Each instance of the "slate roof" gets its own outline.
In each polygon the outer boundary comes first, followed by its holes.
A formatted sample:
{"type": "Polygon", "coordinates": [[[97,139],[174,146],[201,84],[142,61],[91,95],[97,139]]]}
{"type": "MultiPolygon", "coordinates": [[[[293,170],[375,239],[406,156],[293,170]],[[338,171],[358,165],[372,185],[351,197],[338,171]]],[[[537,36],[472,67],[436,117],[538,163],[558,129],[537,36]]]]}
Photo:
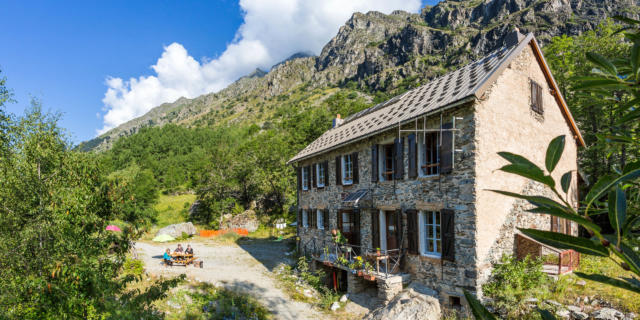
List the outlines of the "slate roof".
{"type": "Polygon", "coordinates": [[[388,129],[426,114],[431,113],[471,98],[479,98],[510,62],[534,38],[531,32],[526,37],[517,33],[517,40],[513,41],[490,53],[484,57],[461,68],[434,79],[428,83],[382,103],[347,117],[341,125],[327,131],[287,162],[293,163],[356,141],[388,129]]]}

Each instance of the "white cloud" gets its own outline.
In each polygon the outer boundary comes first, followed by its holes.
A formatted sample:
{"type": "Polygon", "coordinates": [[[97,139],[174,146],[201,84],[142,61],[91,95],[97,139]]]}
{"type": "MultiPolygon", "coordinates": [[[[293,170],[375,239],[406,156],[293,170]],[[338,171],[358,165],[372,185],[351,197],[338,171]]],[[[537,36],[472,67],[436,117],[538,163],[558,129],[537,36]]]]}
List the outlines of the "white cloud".
{"type": "Polygon", "coordinates": [[[319,1],[297,0],[240,0],[240,6],[244,13],[244,22],[238,30],[233,41],[217,59],[201,62],[190,56],[185,48],[179,43],[173,43],[165,47],[161,56],[151,68],[156,74],[126,80],[110,77],[106,79],[107,90],[103,99],[104,107],[103,128],[96,131],[101,134],[118,125],[144,114],[154,107],[166,102],[171,102],[181,97],[192,98],[205,93],[218,91],[242,76],[252,72],[257,66],[266,69],[296,52],[311,52],[318,54],[322,48],[337,32],[340,26],[356,11],[363,12],[374,10],[387,13],[399,9],[417,13],[421,5],[421,0],[329,0],[319,1]]]}

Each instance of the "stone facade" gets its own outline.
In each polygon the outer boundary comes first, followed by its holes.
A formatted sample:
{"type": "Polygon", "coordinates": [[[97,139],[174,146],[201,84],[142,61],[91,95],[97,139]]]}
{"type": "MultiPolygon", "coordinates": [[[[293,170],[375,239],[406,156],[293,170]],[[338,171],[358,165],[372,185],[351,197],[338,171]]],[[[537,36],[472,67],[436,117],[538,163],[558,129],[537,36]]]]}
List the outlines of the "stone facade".
{"type": "MultiPolygon", "coordinates": [[[[295,165],[301,167],[328,161],[329,178],[324,188],[299,191],[298,202],[301,209],[329,209],[329,226],[327,231],[302,227],[299,222],[300,246],[310,246],[313,237],[331,242],[330,229],[337,229],[337,212],[344,207],[342,199],[351,192],[361,189],[368,189],[372,205],[360,209],[360,244],[372,248],[372,212],[401,209],[403,213],[403,234],[407,234],[406,209],[427,210],[451,209],[455,213],[455,258],[449,262],[433,256],[404,254],[401,271],[410,274],[412,280],[435,290],[443,304],[447,305],[450,296],[461,297],[464,289],[475,292],[482,297],[481,286],[488,280],[492,265],[504,254],[514,254],[515,234],[518,227],[532,227],[549,230],[550,217],[526,212],[529,207],[524,201],[508,198],[489,191],[493,189],[554,196],[540,185],[514,175],[498,171],[506,162],[496,154],[500,151],[507,151],[523,155],[539,164],[544,164],[544,152],[551,139],[562,134],[567,136],[565,152],[552,177],[558,180],[563,173],[573,170],[574,176],[568,197],[575,205],[577,197],[577,147],[571,131],[553,95],[531,47],[526,47],[502,73],[482,98],[427,116],[426,128],[439,128],[441,123],[455,120],[455,156],[453,172],[432,177],[408,178],[408,141],[404,138],[404,177],[400,180],[372,182],[371,145],[386,143],[399,136],[409,135],[404,130],[422,129],[422,121],[403,125],[402,132],[396,127],[367,138],[299,162],[295,165]],[[358,152],[359,183],[348,186],[336,185],[336,156],[358,152]],[[530,80],[543,85],[544,115],[535,114],[530,111],[530,80]]],[[[398,285],[379,282],[379,296],[387,302],[398,285]]],[[[408,247],[407,239],[403,236],[402,248],[408,247]]]]}

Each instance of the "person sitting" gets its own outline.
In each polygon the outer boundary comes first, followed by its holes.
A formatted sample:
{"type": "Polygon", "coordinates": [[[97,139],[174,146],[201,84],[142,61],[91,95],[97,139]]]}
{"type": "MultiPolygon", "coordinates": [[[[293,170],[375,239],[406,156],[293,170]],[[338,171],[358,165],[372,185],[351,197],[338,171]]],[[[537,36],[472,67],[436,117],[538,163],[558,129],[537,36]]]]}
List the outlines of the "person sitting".
{"type": "Polygon", "coordinates": [[[183,253],[184,250],[183,249],[181,244],[178,244],[177,248],[174,251],[174,253],[183,253]]]}
{"type": "Polygon", "coordinates": [[[187,247],[184,252],[186,254],[193,255],[193,249],[188,243],[187,247]]]}
{"type": "Polygon", "coordinates": [[[172,264],[171,258],[172,258],[170,254],[170,250],[171,249],[167,248],[163,256],[164,262],[167,265],[171,266],[172,264]]]}

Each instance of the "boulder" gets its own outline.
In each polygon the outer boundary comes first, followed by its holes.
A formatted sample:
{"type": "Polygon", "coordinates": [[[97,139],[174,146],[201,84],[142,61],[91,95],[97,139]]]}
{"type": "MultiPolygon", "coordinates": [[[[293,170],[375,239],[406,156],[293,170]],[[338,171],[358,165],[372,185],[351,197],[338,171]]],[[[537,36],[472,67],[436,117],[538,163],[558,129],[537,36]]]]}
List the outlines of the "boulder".
{"type": "Polygon", "coordinates": [[[197,230],[194,225],[190,222],[184,222],[186,223],[173,224],[163,228],[159,230],[156,234],[156,236],[164,234],[167,234],[175,238],[181,237],[183,232],[190,236],[195,235],[197,230]]]}
{"type": "Polygon", "coordinates": [[[335,311],[339,309],[340,308],[340,304],[337,302],[333,302],[331,306],[330,305],[330,309],[331,311],[335,311]]]}
{"type": "Polygon", "coordinates": [[[371,320],[396,319],[434,320],[439,320],[441,316],[440,304],[437,298],[433,295],[423,293],[423,292],[436,293],[433,290],[414,282],[406,289],[394,297],[387,305],[373,311],[364,317],[364,319],[371,320]]]}
{"type": "Polygon", "coordinates": [[[223,226],[228,229],[232,229],[236,228],[241,229],[245,229],[249,232],[254,232],[258,229],[259,225],[259,221],[256,214],[254,210],[250,209],[234,216],[224,217],[223,226]]]}
{"type": "Polygon", "coordinates": [[[610,308],[603,308],[593,312],[591,315],[594,319],[599,320],[614,320],[623,319],[625,315],[621,312],[617,310],[610,308]]]}

